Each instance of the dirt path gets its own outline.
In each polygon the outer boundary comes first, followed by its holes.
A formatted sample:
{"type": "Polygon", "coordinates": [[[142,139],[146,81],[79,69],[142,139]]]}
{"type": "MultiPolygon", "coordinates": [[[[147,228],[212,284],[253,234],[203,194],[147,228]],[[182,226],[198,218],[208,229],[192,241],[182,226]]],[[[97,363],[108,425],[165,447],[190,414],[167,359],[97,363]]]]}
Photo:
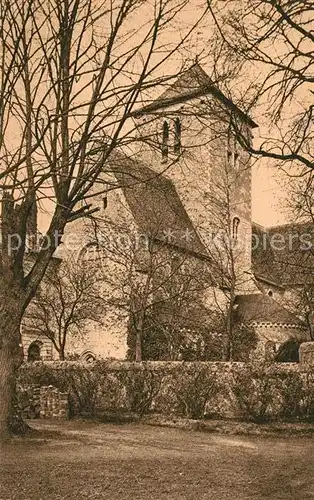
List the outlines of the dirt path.
{"type": "Polygon", "coordinates": [[[314,442],[311,438],[241,438],[130,424],[121,426],[80,422],[65,422],[61,424],[54,422],[38,421],[35,426],[42,431],[35,439],[19,440],[2,450],[1,463],[0,500],[56,500],[60,499],[161,500],[192,500],[211,499],[215,500],[278,499],[314,499],[314,474],[312,462],[314,442]]]}

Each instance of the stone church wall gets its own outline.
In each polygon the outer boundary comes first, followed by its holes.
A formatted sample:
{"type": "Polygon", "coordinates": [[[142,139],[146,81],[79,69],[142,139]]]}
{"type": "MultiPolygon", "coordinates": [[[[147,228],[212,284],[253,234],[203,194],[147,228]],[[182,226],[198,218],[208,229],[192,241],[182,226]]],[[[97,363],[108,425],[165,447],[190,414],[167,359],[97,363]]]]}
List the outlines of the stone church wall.
{"type": "MultiPolygon", "coordinates": [[[[214,97],[208,95],[154,111],[153,115],[145,114],[138,119],[139,137],[150,138],[152,145],[146,139],[139,148],[138,154],[155,170],[171,178],[193,224],[209,253],[218,252],[212,241],[213,235],[223,231],[229,239],[234,238],[232,226],[234,218],[238,218],[239,222],[236,236],[238,247],[234,252],[236,271],[239,276],[238,293],[253,293],[257,291],[251,272],[251,244],[252,238],[251,215],[251,180],[250,157],[236,142],[228,132],[229,122],[228,115],[214,97]],[[177,116],[181,122],[181,133],[182,155],[177,156],[173,153],[174,135],[174,121],[177,116]],[[169,124],[168,160],[162,158],[161,140],[164,121],[169,124]]],[[[248,126],[242,124],[249,136],[251,139],[251,132],[248,126]]],[[[219,252],[223,255],[223,249],[219,252]]]]}
{"type": "Polygon", "coordinates": [[[40,353],[40,359],[44,361],[49,361],[56,358],[57,354],[53,347],[52,342],[46,337],[37,334],[22,328],[22,342],[23,348],[24,360],[27,360],[29,351],[31,345],[34,344],[38,345],[40,353]]]}

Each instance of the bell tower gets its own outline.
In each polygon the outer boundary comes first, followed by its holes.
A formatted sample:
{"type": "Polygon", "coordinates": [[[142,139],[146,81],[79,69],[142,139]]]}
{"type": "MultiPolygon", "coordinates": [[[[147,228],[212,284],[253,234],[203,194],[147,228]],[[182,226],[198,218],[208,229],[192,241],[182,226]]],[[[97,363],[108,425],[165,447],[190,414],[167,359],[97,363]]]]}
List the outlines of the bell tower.
{"type": "Polygon", "coordinates": [[[186,210],[210,257],[220,260],[229,258],[227,244],[231,245],[237,273],[239,293],[253,293],[256,289],[251,273],[251,180],[250,157],[246,150],[241,147],[236,137],[235,128],[244,136],[245,140],[252,141],[252,130],[258,125],[219,90],[197,62],[188,70],[156,100],[137,111],[135,115],[138,121],[138,130],[141,143],[140,156],[155,171],[171,178],[186,210]]]}

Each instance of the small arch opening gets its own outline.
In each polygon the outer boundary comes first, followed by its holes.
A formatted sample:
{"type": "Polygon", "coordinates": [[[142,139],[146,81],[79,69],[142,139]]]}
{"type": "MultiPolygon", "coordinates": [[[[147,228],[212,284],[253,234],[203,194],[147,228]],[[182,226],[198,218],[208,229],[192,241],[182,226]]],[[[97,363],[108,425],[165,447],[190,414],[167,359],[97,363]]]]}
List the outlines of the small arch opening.
{"type": "Polygon", "coordinates": [[[236,241],[238,237],[238,230],[240,222],[239,216],[238,218],[237,216],[233,218],[232,223],[232,238],[236,241]]]}
{"type": "Polygon", "coordinates": [[[239,168],[239,153],[236,152],[234,155],[234,166],[235,170],[238,170],[239,168]]]}
{"type": "Polygon", "coordinates": [[[82,263],[86,262],[90,263],[95,262],[100,262],[101,256],[101,249],[98,244],[98,243],[92,241],[83,246],[80,250],[78,254],[77,261],[78,263],[82,263]]]}
{"type": "Polygon", "coordinates": [[[167,121],[165,120],[163,124],[162,135],[162,159],[167,161],[169,149],[168,145],[169,139],[169,125],[167,121]]]}
{"type": "Polygon", "coordinates": [[[232,167],[232,152],[229,148],[227,151],[227,165],[228,169],[231,169],[232,167]]]}
{"type": "Polygon", "coordinates": [[[175,119],[174,128],[174,152],[175,154],[179,154],[181,151],[181,122],[179,118],[178,117],[175,119]]]}
{"type": "Polygon", "coordinates": [[[103,201],[102,205],[102,209],[105,210],[107,208],[108,204],[108,196],[107,194],[103,196],[102,203],[103,201]]]}
{"type": "Polygon", "coordinates": [[[295,339],[289,339],[281,345],[276,353],[275,358],[274,357],[275,362],[284,363],[284,362],[293,363],[298,363],[299,361],[299,354],[300,342],[299,342],[295,339]]]}
{"type": "Polygon", "coordinates": [[[40,361],[41,359],[41,353],[42,343],[37,341],[34,341],[29,345],[27,353],[27,361],[29,362],[40,361]]]}

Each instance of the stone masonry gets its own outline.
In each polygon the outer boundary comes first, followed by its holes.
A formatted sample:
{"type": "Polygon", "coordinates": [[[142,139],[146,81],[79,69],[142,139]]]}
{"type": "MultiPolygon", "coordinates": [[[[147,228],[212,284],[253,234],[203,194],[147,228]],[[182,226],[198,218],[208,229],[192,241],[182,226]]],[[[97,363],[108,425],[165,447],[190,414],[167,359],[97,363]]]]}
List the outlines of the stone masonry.
{"type": "Polygon", "coordinates": [[[68,393],[60,391],[52,385],[39,387],[38,385],[27,388],[29,389],[22,391],[19,395],[19,404],[21,408],[23,417],[31,419],[40,418],[44,418],[67,419],[69,416],[69,412],[68,393]]]}

